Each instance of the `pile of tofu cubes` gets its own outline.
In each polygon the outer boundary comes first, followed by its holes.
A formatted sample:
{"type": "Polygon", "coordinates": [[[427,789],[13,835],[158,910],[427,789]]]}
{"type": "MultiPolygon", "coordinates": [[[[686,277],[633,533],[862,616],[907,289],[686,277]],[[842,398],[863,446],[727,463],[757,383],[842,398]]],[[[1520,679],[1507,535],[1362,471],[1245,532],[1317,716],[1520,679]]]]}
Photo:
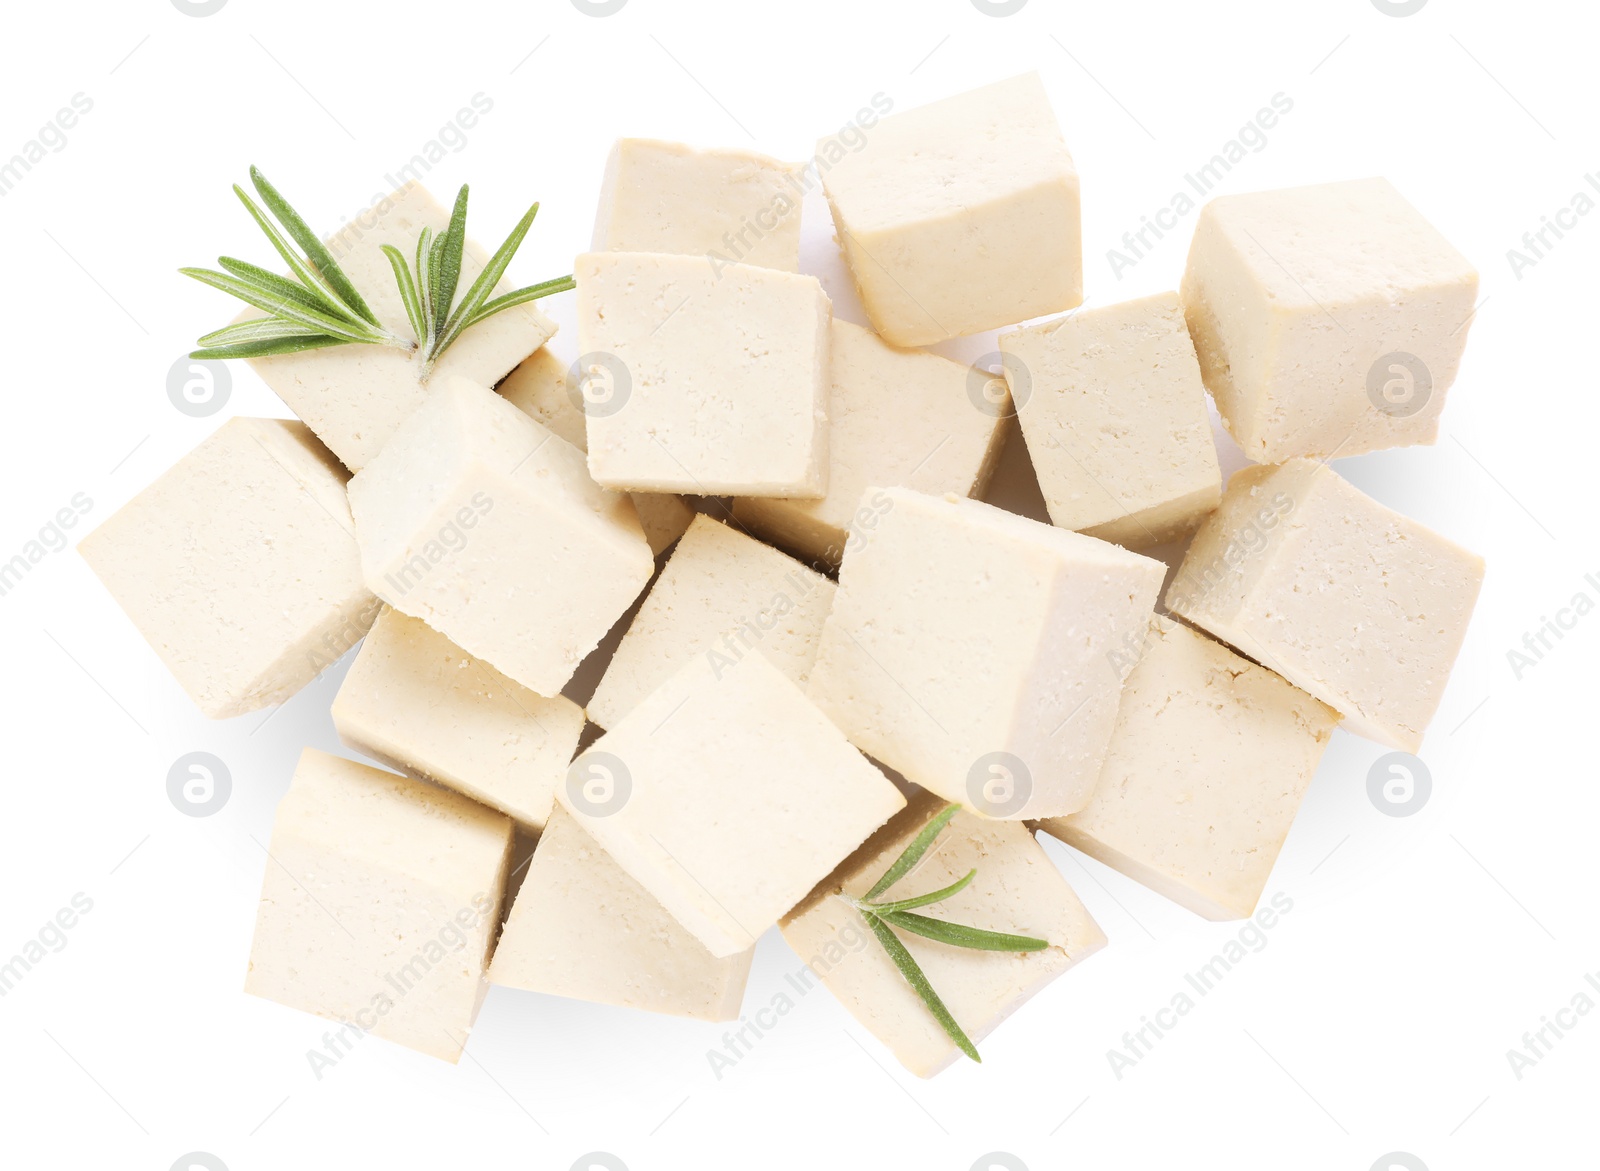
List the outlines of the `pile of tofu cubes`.
{"type": "MultiPolygon", "coordinates": [[[[1414,752],[1438,705],[1482,581],[1479,558],[1367,497],[1328,467],[1330,457],[1433,441],[1476,298],[1475,271],[1389,184],[1376,179],[1216,198],[1201,211],[1179,291],[1084,309],[1078,177],[1039,78],[1031,74],[865,123],[853,146],[826,139],[808,164],[646,140],[621,140],[608,159],[592,252],[576,257],[577,356],[552,354],[553,324],[531,303],[470,330],[423,386],[403,353],[359,344],[252,363],[301,420],[233,418],[82,543],[83,555],[202,711],[220,719],[282,702],[360,642],[331,711],[343,742],[388,770],[307,749],[277,810],[246,985],[248,991],[456,1061],[490,984],[717,1022],[738,1018],[754,944],[776,924],[802,964],[917,1075],[940,1071],[958,1052],[851,905],[947,801],[965,806],[895,897],[933,891],[977,867],[977,880],[932,911],[955,922],[1048,940],[1036,953],[976,952],[913,936],[905,942],[968,1035],[978,1040],[1032,994],[1107,941],[1034,837],[1042,829],[1211,920],[1249,918],[1335,726],[1414,752]],[[835,319],[819,280],[799,271],[800,201],[819,174],[870,327],[835,319]],[[1017,516],[980,500],[1015,417],[1054,523],[1017,516]],[[999,372],[916,348],[1028,321],[999,335],[999,372]],[[586,707],[562,695],[608,631],[626,626],[586,707]],[[1252,465],[1222,485],[1206,394],[1252,465]],[[1167,566],[1135,550],[1192,536],[1157,612],[1167,566]]],[[[407,252],[446,212],[413,183],[330,242],[357,286],[391,329],[406,322],[381,245],[407,252]]],[[[486,261],[469,245],[465,280],[486,261]]]]}

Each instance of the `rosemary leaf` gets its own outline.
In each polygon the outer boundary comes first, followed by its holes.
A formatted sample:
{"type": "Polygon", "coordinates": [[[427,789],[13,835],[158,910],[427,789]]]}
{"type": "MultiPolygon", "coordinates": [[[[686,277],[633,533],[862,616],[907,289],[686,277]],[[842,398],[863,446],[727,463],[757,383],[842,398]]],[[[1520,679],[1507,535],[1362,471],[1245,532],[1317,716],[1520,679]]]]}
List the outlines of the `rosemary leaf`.
{"type": "Polygon", "coordinates": [[[437,305],[433,298],[433,284],[431,272],[433,233],[431,228],[425,227],[421,231],[417,243],[414,279],[421,303],[423,320],[427,331],[417,339],[425,350],[429,350],[437,333],[439,312],[437,305]]]}
{"type": "Polygon", "coordinates": [[[265,295],[274,295],[307,308],[359,325],[342,305],[317,296],[302,284],[260,267],[231,257],[219,257],[219,266],[230,275],[254,285],[265,295]]]}
{"type": "Polygon", "coordinates": [[[349,308],[370,325],[379,327],[379,321],[323,243],[259,170],[252,165],[251,178],[263,201],[302,249],[323,278],[349,308]]]}
{"type": "Polygon", "coordinates": [[[323,312],[354,321],[362,320],[345,305],[312,265],[296,250],[269,217],[255,203],[243,189],[235,185],[233,190],[254,220],[289,267],[304,291],[318,300],[323,312]]]}
{"type": "Polygon", "coordinates": [[[347,340],[320,334],[306,334],[273,340],[197,349],[189,354],[192,359],[205,359],[256,358],[349,344],[347,340]]]}
{"type": "Polygon", "coordinates": [[[494,254],[462,300],[455,308],[434,340],[429,354],[425,356],[424,372],[466,327],[466,323],[474,318],[490,298],[491,293],[503,276],[510,262],[530,228],[539,209],[539,204],[535,202],[494,254]]]}
{"type": "Polygon", "coordinates": [[[435,261],[436,302],[442,316],[447,316],[457,292],[465,244],[466,221],[468,200],[468,186],[463,184],[459,191],[445,232],[438,243],[435,261]]]}
{"type": "Polygon", "coordinates": [[[405,310],[419,343],[426,338],[426,321],[423,305],[405,258],[401,252],[392,245],[386,244],[380,246],[391,265],[405,310]]]}
{"type": "Polygon", "coordinates": [[[885,923],[933,940],[969,949],[992,951],[1025,952],[1042,950],[1050,946],[1047,940],[996,932],[948,922],[904,911],[889,913],[877,913],[885,923]]]}
{"type": "Polygon", "coordinates": [[[889,928],[872,912],[864,912],[863,918],[904,978],[923,1001],[940,1025],[961,1050],[975,1062],[982,1062],[974,1043],[967,1036],[933,988],[911,954],[889,928]]]}
{"type": "Polygon", "coordinates": [[[364,323],[353,324],[305,307],[264,290],[252,283],[227,274],[204,269],[182,268],[180,272],[273,315],[305,325],[305,334],[322,333],[347,341],[383,344],[389,340],[387,335],[378,333],[364,323]]]}
{"type": "Polygon", "coordinates": [[[868,904],[874,913],[885,915],[905,911],[943,901],[965,888],[973,879],[977,872],[973,868],[962,878],[946,887],[926,894],[897,901],[868,904]]]}
{"type": "Polygon", "coordinates": [[[216,348],[293,338],[302,338],[310,336],[303,325],[274,317],[262,317],[232,324],[207,334],[198,339],[198,346],[205,348],[216,348]]]}
{"type": "Polygon", "coordinates": [[[525,287],[499,297],[483,305],[474,316],[467,321],[463,329],[468,328],[506,309],[557,293],[574,289],[576,285],[574,276],[568,275],[525,287]]]}
{"type": "Polygon", "coordinates": [[[911,871],[940,833],[961,808],[960,804],[952,803],[944,808],[934,819],[930,821],[865,896],[863,900],[871,900],[884,892],[911,871]]]}

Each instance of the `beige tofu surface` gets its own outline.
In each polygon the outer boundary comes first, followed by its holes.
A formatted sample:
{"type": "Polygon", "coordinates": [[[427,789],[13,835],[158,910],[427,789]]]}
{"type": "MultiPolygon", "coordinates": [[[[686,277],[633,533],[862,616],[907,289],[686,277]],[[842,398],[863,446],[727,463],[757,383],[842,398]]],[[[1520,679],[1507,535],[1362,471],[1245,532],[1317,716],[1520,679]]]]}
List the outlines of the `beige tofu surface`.
{"type": "Polygon", "coordinates": [[[715,272],[702,258],[645,253],[585,253],[576,260],[578,332],[583,370],[589,470],[597,483],[619,490],[725,495],[822,496],[827,486],[828,327],[832,307],[816,278],[738,263],[715,272]]]}
{"type": "Polygon", "coordinates": [[[489,974],[491,983],[540,993],[714,1022],[737,1019],[754,952],[752,948],[724,958],[715,957],[612,859],[564,810],[556,809],[544,829],[494,955],[489,974]]]}
{"type": "Polygon", "coordinates": [[[651,579],[655,563],[632,505],[625,497],[597,487],[586,473],[582,453],[492,391],[462,379],[441,383],[372,463],[352,479],[349,489],[365,579],[374,592],[396,609],[419,618],[471,654],[541,695],[554,696],[651,579]]]}
{"type": "MultiPolygon", "coordinates": [[[[976,869],[977,875],[964,890],[917,913],[986,930],[1047,940],[1049,947],[1038,951],[1014,953],[966,949],[903,932],[896,932],[967,1036],[976,1044],[1047,984],[1106,945],[1106,937],[1027,828],[1020,823],[988,820],[964,811],[955,816],[916,868],[879,898],[907,898],[941,889],[976,869]]],[[[862,898],[946,802],[924,792],[825,881],[781,923],[784,939],[807,966],[801,979],[820,982],[916,1076],[927,1078],[963,1058],[961,1053],[871,934],[860,912],[842,898],[862,898]]]]}
{"type": "Polygon", "coordinates": [[[460,648],[420,620],[386,607],[367,635],[332,704],[333,721],[344,743],[398,770],[442,784],[506,814],[535,833],[542,828],[578,744],[585,720],[582,709],[566,698],[540,696],[460,648]]]}
{"type": "Polygon", "coordinates": [[[976,501],[886,489],[887,506],[870,532],[846,554],[807,693],[860,749],[932,792],[998,818],[1033,819],[1075,812],[1089,801],[1112,730],[1123,681],[1116,659],[1130,638],[1137,648],[1165,574],[1163,564],[1106,542],[1020,517],[976,501]]]}
{"type": "MultiPolygon", "coordinates": [[[[469,329],[442,355],[426,385],[418,383],[419,361],[397,349],[367,344],[346,345],[250,360],[251,367],[353,472],[364,468],[433,388],[454,375],[491,386],[556,333],[557,326],[532,302],[503,311],[469,329]]],[[[413,259],[418,238],[425,227],[440,235],[448,226],[450,211],[419,184],[412,181],[379,201],[325,241],[332,255],[383,325],[400,337],[413,337],[391,265],[381,249],[386,243],[413,259]]],[[[485,267],[490,255],[469,236],[462,257],[458,302],[485,267]]],[[[495,288],[495,297],[513,290],[504,280],[495,288]]],[[[252,308],[240,320],[262,316],[252,308]]],[[[469,216],[469,222],[481,227],[481,220],[469,216]]]]}
{"type": "Polygon", "coordinates": [[[1003,364],[1031,459],[1053,523],[1134,549],[1167,541],[1192,531],[1221,498],[1221,477],[1200,370],[1176,293],[1164,293],[1132,301],[1082,309],[1069,316],[1000,335],[1000,351],[1013,360],[1003,364]]]}
{"type": "Polygon", "coordinates": [[[1167,609],[1268,667],[1340,713],[1348,730],[1398,749],[1415,752],[1441,700],[1481,586],[1485,565],[1480,557],[1368,497],[1321,462],[1298,458],[1278,467],[1249,466],[1231,479],[1221,505],[1196,535],[1164,599],[1167,609]]]}
{"type": "Polygon", "coordinates": [[[863,494],[870,486],[903,486],[933,494],[979,495],[986,487],[1004,443],[1007,406],[973,400],[969,367],[934,354],[892,347],[861,326],[835,318],[830,335],[829,462],[827,495],[817,500],[741,496],[733,502],[733,515],[743,526],[807,558],[836,568],[858,524],[863,494]]]}
{"type": "Polygon", "coordinates": [[[615,143],[607,161],[595,224],[593,251],[681,253],[699,257],[711,264],[735,262],[798,272],[803,164],[781,162],[753,151],[732,148],[698,149],[682,143],[625,137],[615,143]]]}
{"type": "Polygon", "coordinates": [[[276,813],[244,991],[339,1022],[448,1061],[458,1061],[487,988],[486,970],[497,926],[512,836],[511,820],[454,793],[307,748],[276,813]]]}
{"type": "Polygon", "coordinates": [[[558,791],[558,801],[624,870],[715,955],[725,957],[744,951],[866,838],[906,803],[898,791],[760,650],[752,650],[730,668],[720,669],[696,655],[576,759],[569,782],[558,791]]]}
{"type": "MultiPolygon", "coordinates": [[[[581,397],[572,383],[569,367],[545,345],[526,359],[496,387],[497,392],[557,435],[582,451],[587,451],[586,427],[581,397]]],[[[696,512],[682,496],[670,493],[635,492],[629,494],[653,553],[658,556],[682,536],[696,512]]]]}
{"type": "Polygon", "coordinates": [[[1456,376],[1477,297],[1478,273],[1385,179],[1375,178],[1220,197],[1200,210],[1180,291],[1205,381],[1230,432],[1251,460],[1272,465],[1296,456],[1345,457],[1388,447],[1434,443],[1447,392],[1456,376]]]}
{"type": "Polygon", "coordinates": [[[1181,624],[1159,617],[1152,621],[1149,640],[1125,687],[1113,736],[1093,799],[1079,813],[1041,823],[1047,832],[1210,920],[1244,919],[1252,915],[1338,719],[1337,713],[1271,672],[1181,624]]]}
{"type": "Polygon", "coordinates": [[[79,552],[202,712],[213,719],[236,716],[285,701],[358,642],[375,618],[379,607],[364,582],[345,487],[348,474],[303,424],[286,420],[237,417],[230,420],[79,543],[79,552]]]}
{"type": "Polygon", "coordinates": [[[1078,176],[1039,75],[1030,73],[892,115],[866,132],[864,144],[853,151],[828,138],[818,144],[817,155],[840,244],[873,327],[884,339],[898,346],[922,346],[1070,309],[1082,302],[1082,259],[1078,176]]]}
{"type": "Polygon", "coordinates": [[[588,706],[589,716],[603,728],[613,727],[690,658],[702,657],[715,668],[726,669],[755,648],[799,687],[804,686],[817,652],[822,627],[836,587],[831,581],[785,554],[704,515],[698,515],[672,553],[618,647],[588,706]]]}

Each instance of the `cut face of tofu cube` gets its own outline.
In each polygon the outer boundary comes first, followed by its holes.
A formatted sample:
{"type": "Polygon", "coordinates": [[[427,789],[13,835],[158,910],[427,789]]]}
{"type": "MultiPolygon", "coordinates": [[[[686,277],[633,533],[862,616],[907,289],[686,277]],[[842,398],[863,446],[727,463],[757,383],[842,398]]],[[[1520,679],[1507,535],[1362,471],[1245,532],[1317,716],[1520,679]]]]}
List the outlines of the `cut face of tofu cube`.
{"type": "Polygon", "coordinates": [[[622,867],[715,955],[725,957],[745,950],[905,802],[894,785],[853,746],[758,649],[731,666],[714,665],[701,656],[692,658],[576,760],[556,798],[622,867]]]}
{"type": "Polygon", "coordinates": [[[655,564],[632,506],[625,498],[597,487],[585,472],[582,453],[488,389],[460,379],[446,379],[404,424],[377,458],[351,480],[349,491],[366,583],[392,607],[422,620],[468,652],[542,695],[554,696],[648,582],[655,564]]]}
{"type": "Polygon", "coordinates": [[[930,353],[895,349],[861,326],[835,319],[830,332],[829,470],[827,495],[820,499],[738,498],[733,505],[735,518],[746,527],[809,558],[837,567],[856,524],[863,493],[870,485],[903,486],[934,494],[978,495],[985,488],[1004,443],[1006,411],[969,394],[970,367],[930,353]]]}
{"type": "Polygon", "coordinates": [[[1251,917],[1339,717],[1337,713],[1272,673],[1180,624],[1158,617],[1153,621],[1148,642],[1125,687],[1112,742],[1092,801],[1078,813],[1042,823],[1047,832],[1210,920],[1227,920],[1251,917]]]}
{"type": "Polygon", "coordinates": [[[1176,293],[1164,294],[1090,310],[1002,335],[999,343],[1021,426],[1053,524],[1130,547],[1141,547],[1166,541],[1190,532],[1221,498],[1221,478],[1200,371],[1176,293]]]}
{"type": "Polygon", "coordinates": [[[822,626],[836,588],[831,581],[784,554],[700,514],[674,550],[620,644],[587,708],[592,719],[603,727],[613,727],[688,660],[697,656],[725,669],[756,647],[798,686],[803,687],[815,659],[822,626]]]}
{"type": "Polygon", "coordinates": [[[1275,464],[1295,456],[1349,456],[1382,448],[1434,442],[1446,392],[1455,379],[1476,299],[1476,270],[1385,180],[1377,178],[1215,198],[1200,211],[1180,292],[1204,377],[1228,429],[1250,459],[1275,464]]]}
{"type": "Polygon", "coordinates": [[[557,808],[543,832],[495,953],[489,976],[493,984],[564,997],[710,1021],[736,1020],[755,949],[720,958],[714,956],[604,851],[565,811],[557,808]]]}
{"type": "Polygon", "coordinates": [[[584,722],[583,710],[566,698],[540,696],[460,648],[416,618],[386,607],[366,638],[334,700],[331,715],[344,743],[401,771],[442,784],[497,809],[537,832],[544,824],[579,741],[584,722]]]}
{"type": "Polygon", "coordinates": [[[865,132],[865,144],[852,148],[833,138],[818,143],[817,156],[841,245],[863,303],[878,334],[896,346],[922,346],[1073,308],[1082,302],[1082,266],[1078,176],[1038,75],[1031,73],[891,116],[865,132]]]}
{"type": "Polygon", "coordinates": [[[363,582],[352,521],[345,493],[346,472],[304,425],[289,420],[233,418],[82,541],[78,550],[202,712],[213,719],[235,716],[285,701],[358,642],[376,617],[378,604],[363,582]]]}
{"type": "MultiPolygon", "coordinates": [[[[255,359],[249,365],[353,472],[366,465],[435,386],[456,375],[490,387],[555,333],[557,327],[532,302],[505,310],[465,331],[437,362],[427,385],[418,384],[419,360],[394,348],[355,344],[255,359]]],[[[424,227],[442,235],[450,216],[419,183],[412,182],[386,197],[326,241],[336,261],[386,328],[404,338],[412,334],[390,263],[380,249],[387,243],[411,259],[424,227]]],[[[482,272],[489,255],[469,238],[462,257],[458,300],[482,272]]],[[[493,296],[511,292],[511,286],[501,281],[493,296]]],[[[252,308],[241,320],[262,316],[252,308]]]]}
{"type": "Polygon", "coordinates": [[[1088,802],[1109,740],[1124,678],[1116,663],[1131,642],[1135,656],[1164,575],[1163,564],[1102,541],[1016,516],[980,502],[887,489],[888,504],[871,533],[847,551],[807,693],[859,748],[928,790],[998,819],[1032,819],[1074,812],[1088,802]]]}
{"type": "Polygon", "coordinates": [[[327,1018],[454,1063],[459,1057],[488,986],[485,972],[497,926],[512,836],[512,821],[457,794],[307,748],[276,814],[245,987],[248,993],[327,1018]]]}
{"type": "Polygon", "coordinates": [[[1299,458],[1277,467],[1250,467],[1234,475],[1218,509],[1196,535],[1164,600],[1167,608],[1273,670],[1340,713],[1348,730],[1395,748],[1415,752],[1440,701],[1474,607],[1485,569],[1482,559],[1423,526],[1378,504],[1320,462],[1299,458]]]}
{"type": "MultiPolygon", "coordinates": [[[[969,949],[897,932],[959,1025],[975,1044],[1049,982],[1106,944],[1106,937],[1024,825],[983,819],[964,811],[955,816],[913,872],[879,897],[900,899],[933,892],[977,869],[977,877],[963,890],[921,912],[938,919],[987,930],[1044,939],[1052,946],[1035,952],[1013,953],[969,949]]],[[[781,923],[785,941],[808,965],[801,979],[820,982],[915,1075],[930,1078],[962,1055],[871,933],[860,913],[840,897],[862,898],[945,803],[929,794],[922,794],[833,874],[781,923]]]]}
{"type": "Polygon", "coordinates": [[[594,233],[593,251],[674,253],[697,256],[707,263],[736,262],[798,272],[803,165],[781,162],[754,152],[736,149],[697,149],[682,144],[644,139],[619,139],[607,160],[594,233]]]}
{"type": "Polygon", "coordinates": [[[735,263],[714,271],[703,258],[618,252],[582,254],[576,261],[578,328],[591,473],[598,484],[617,489],[709,495],[784,495],[819,497],[826,491],[829,302],[816,278],[735,263]]]}
{"type": "MultiPolygon", "coordinates": [[[[506,399],[581,451],[587,450],[586,424],[580,397],[569,376],[569,366],[554,355],[547,346],[542,347],[518,366],[496,389],[506,399]]],[[[679,494],[637,492],[629,494],[653,553],[658,556],[682,536],[696,513],[679,494]]]]}

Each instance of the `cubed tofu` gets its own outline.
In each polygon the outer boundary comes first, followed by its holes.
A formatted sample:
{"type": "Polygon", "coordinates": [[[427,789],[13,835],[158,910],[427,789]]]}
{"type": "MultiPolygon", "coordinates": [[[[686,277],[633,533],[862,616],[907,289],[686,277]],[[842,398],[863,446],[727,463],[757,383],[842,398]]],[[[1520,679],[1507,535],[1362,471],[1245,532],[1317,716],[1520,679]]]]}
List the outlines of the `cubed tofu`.
{"type": "Polygon", "coordinates": [[[512,837],[512,821],[457,794],[307,748],[277,811],[269,846],[245,991],[326,1018],[454,1063],[458,1060],[487,988],[486,969],[497,927],[512,837]]]}
{"type": "MultiPolygon", "coordinates": [[[[503,380],[496,390],[520,409],[580,450],[587,451],[585,419],[580,396],[570,377],[569,364],[564,363],[546,346],[536,351],[503,380]]],[[[677,494],[637,492],[629,494],[653,553],[658,556],[681,537],[695,514],[690,504],[677,494]]]]}
{"type": "Polygon", "coordinates": [[[759,650],[752,650],[729,668],[715,666],[702,656],[692,658],[578,757],[557,799],[623,868],[716,956],[727,957],[745,950],[906,802],[899,792],[759,650]]]}
{"type": "MultiPolygon", "coordinates": [[[[367,344],[345,345],[250,360],[250,366],[353,472],[365,466],[428,395],[429,389],[456,375],[490,387],[556,332],[556,325],[531,302],[501,312],[467,330],[438,360],[426,385],[418,383],[419,361],[397,349],[367,344]]],[[[419,183],[411,182],[382,199],[326,241],[336,261],[386,328],[404,338],[413,336],[391,265],[381,248],[391,244],[409,259],[415,257],[417,241],[424,227],[442,235],[450,215],[419,183]]],[[[481,274],[489,255],[469,238],[462,257],[458,299],[481,274]]],[[[513,287],[502,280],[493,295],[508,293],[513,287]]],[[[252,308],[241,320],[262,316],[252,308]]]]}
{"type": "Polygon", "coordinates": [[[689,659],[702,656],[715,668],[726,669],[756,647],[798,686],[803,687],[814,662],[822,627],[836,587],[831,581],[779,551],[701,514],[677,545],[624,636],[588,706],[589,716],[602,727],[613,727],[689,659]]]}
{"type": "Polygon", "coordinates": [[[803,165],[782,162],[758,153],[739,149],[697,149],[680,143],[626,138],[617,140],[609,156],[602,186],[593,240],[593,251],[675,253],[696,256],[709,264],[736,262],[798,272],[803,165]]]}
{"type": "Polygon", "coordinates": [[[332,704],[332,717],[343,743],[398,770],[442,784],[506,814],[535,833],[543,827],[585,725],[582,708],[565,698],[540,696],[468,653],[416,618],[386,607],[365,639],[332,704]]]}
{"type": "Polygon", "coordinates": [[[1319,461],[1298,458],[1278,467],[1251,466],[1233,476],[1219,508],[1198,531],[1164,599],[1167,609],[1257,660],[1340,713],[1348,730],[1396,748],[1415,753],[1438,706],[1463,639],[1483,579],[1483,559],[1371,499],[1319,461]]]}
{"type": "Polygon", "coordinates": [[[1221,478],[1201,374],[1177,294],[1171,292],[1089,310],[1001,335],[999,342],[1004,371],[1052,523],[1135,549],[1189,534],[1220,500],[1221,478]]]}
{"type": "Polygon", "coordinates": [[[654,570],[653,556],[630,501],[596,486],[586,473],[582,453],[492,391],[463,379],[446,379],[348,487],[368,587],[396,609],[421,619],[470,653],[541,695],[554,696],[647,584],[654,570]]]}
{"type": "Polygon", "coordinates": [[[302,423],[282,420],[235,417],[224,425],[78,544],[80,553],[201,711],[210,718],[232,717],[285,701],[360,640],[378,614],[378,603],[364,584],[345,486],[348,473],[302,423]]]}
{"type": "Polygon", "coordinates": [[[1253,914],[1290,827],[1339,718],[1336,712],[1271,672],[1181,624],[1159,617],[1152,621],[1149,640],[1126,684],[1110,748],[1092,801],[1075,815],[1043,821],[1045,831],[1210,920],[1244,919],[1253,914]]]}
{"type": "Polygon", "coordinates": [[[1216,198],[1201,209],[1180,291],[1204,378],[1233,437],[1251,460],[1272,465],[1296,456],[1348,456],[1384,448],[1434,442],[1447,391],[1456,376],[1476,300],[1477,271],[1385,179],[1375,178],[1216,198]]]}
{"type": "MultiPolygon", "coordinates": [[[[1021,953],[967,949],[902,932],[896,932],[962,1029],[975,1044],[1053,979],[1106,945],[1107,938],[1024,825],[981,818],[966,811],[956,814],[918,866],[879,898],[908,898],[946,887],[976,868],[977,875],[964,890],[918,913],[980,929],[1047,940],[1049,948],[1021,953]]],[[[847,899],[861,899],[946,803],[930,794],[918,794],[908,807],[848,860],[781,923],[784,939],[807,966],[797,978],[808,988],[820,982],[916,1076],[931,1078],[962,1055],[847,899]]]]}
{"type": "Polygon", "coordinates": [[[750,497],[734,500],[734,517],[747,528],[810,559],[836,567],[858,522],[857,513],[864,490],[871,485],[909,487],[932,494],[980,495],[986,486],[1004,444],[1007,409],[970,393],[971,368],[935,354],[893,348],[859,325],[835,319],[830,332],[829,470],[827,495],[818,500],[750,497]]]}
{"type": "Polygon", "coordinates": [[[781,495],[819,497],[826,491],[829,301],[816,278],[736,263],[714,271],[702,258],[642,253],[587,253],[576,260],[578,331],[587,422],[589,469],[597,483],[616,489],[708,495],[781,495]]]}
{"type": "Polygon", "coordinates": [[[878,334],[896,346],[922,346],[1070,309],[1082,302],[1082,259],[1078,176],[1038,74],[1030,73],[890,116],[866,132],[860,146],[826,138],[818,144],[817,157],[840,243],[866,310],[878,334]]]}
{"type": "Polygon", "coordinates": [[[753,948],[722,958],[713,956],[563,810],[557,808],[543,832],[496,949],[488,979],[494,984],[552,995],[715,1022],[737,1019],[754,952],[753,948]]]}
{"type": "Polygon", "coordinates": [[[887,488],[886,505],[871,532],[847,551],[807,693],[861,750],[936,794],[998,819],[1033,819],[1075,812],[1089,801],[1111,733],[1123,680],[1116,657],[1141,640],[1164,576],[1163,564],[1102,541],[1016,516],[981,502],[887,488]]]}

